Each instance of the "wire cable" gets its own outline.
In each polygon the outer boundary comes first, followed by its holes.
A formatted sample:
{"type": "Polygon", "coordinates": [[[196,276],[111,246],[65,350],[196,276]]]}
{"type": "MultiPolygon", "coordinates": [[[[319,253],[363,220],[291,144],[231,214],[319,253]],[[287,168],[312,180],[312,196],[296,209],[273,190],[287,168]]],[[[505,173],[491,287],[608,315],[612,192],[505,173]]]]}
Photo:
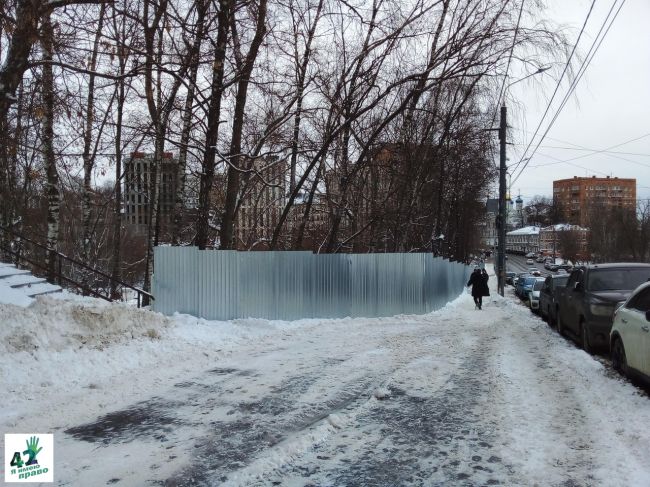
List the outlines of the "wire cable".
{"type": "MultiPolygon", "coordinates": [[[[592,45],[585,60],[582,64],[578,74],[569,88],[560,105],[556,111],[554,116],[536,145],[530,157],[525,162],[514,179],[515,182],[521,175],[528,165],[531,159],[535,154],[539,147],[559,116],[560,113],[575,90],[577,84],[583,76],[608,33],[611,27],[618,16],[626,0],[622,1],[608,25],[604,33],[600,36],[618,0],[615,0],[592,45]]],[[[587,155],[578,157],[579,159],[587,155]]],[[[527,149],[523,156],[526,155],[527,149]]],[[[531,145],[534,138],[532,138],[531,145]]]]}
{"type": "Polygon", "coordinates": [[[568,69],[587,24],[593,10],[596,0],[592,0],[592,2],[584,22],[564,68],[554,90],[550,100],[538,125],[531,140],[525,150],[520,160],[516,165],[512,172],[516,171],[520,164],[524,159],[528,151],[541,127],[552,105],[552,103],[560,87],[562,81],[568,69]]]}
{"type": "MultiPolygon", "coordinates": [[[[541,167],[577,160],[594,155],[603,153],[607,154],[609,150],[625,145],[650,136],[650,133],[646,133],[646,134],[612,146],[606,148],[601,150],[595,150],[588,154],[585,154],[568,159],[564,160],[559,160],[556,162],[551,163],[539,164],[528,166],[532,168],[541,167]]],[[[630,162],[645,166],[650,167],[650,165],[642,163],[628,159],[616,156],[612,154],[608,154],[613,157],[630,162]]]]}
{"type": "Polygon", "coordinates": [[[522,0],[520,7],[519,12],[512,43],[509,54],[505,73],[497,101],[491,124],[492,125],[494,124],[501,102],[502,97],[504,97],[505,89],[509,70],[518,33],[520,22],[522,16],[524,4],[524,0],[522,0]]]}

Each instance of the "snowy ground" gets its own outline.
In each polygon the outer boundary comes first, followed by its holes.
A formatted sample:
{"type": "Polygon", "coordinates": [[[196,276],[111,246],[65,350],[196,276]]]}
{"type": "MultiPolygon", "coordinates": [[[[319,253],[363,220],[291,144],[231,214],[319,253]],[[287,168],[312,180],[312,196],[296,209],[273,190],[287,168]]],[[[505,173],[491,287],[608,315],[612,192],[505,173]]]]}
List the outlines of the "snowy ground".
{"type": "Polygon", "coordinates": [[[480,312],[467,294],[439,311],[428,315],[370,319],[208,322],[183,315],[171,318],[121,305],[68,297],[42,297],[28,307],[0,305],[0,377],[3,394],[0,404],[1,433],[53,432],[55,440],[55,484],[73,486],[220,485],[241,486],[444,486],[448,485],[633,486],[649,485],[650,401],[646,393],[618,378],[602,360],[594,359],[563,339],[510,296],[503,300],[494,291],[480,312]]]}

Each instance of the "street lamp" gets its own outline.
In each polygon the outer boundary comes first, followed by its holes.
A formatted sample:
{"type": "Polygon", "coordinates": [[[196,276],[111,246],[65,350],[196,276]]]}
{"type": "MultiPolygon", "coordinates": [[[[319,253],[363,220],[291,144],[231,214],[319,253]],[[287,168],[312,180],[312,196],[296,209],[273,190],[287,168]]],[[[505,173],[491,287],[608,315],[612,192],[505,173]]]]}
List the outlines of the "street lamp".
{"type": "Polygon", "coordinates": [[[505,103],[505,95],[511,86],[530,77],[546,71],[550,67],[539,67],[536,71],[518,80],[512,82],[505,86],[503,100],[500,112],[500,122],[498,131],[500,143],[500,167],[499,190],[499,226],[498,243],[497,266],[498,290],[499,294],[503,297],[505,286],[505,248],[507,211],[506,204],[506,143],[507,115],[505,103]]]}

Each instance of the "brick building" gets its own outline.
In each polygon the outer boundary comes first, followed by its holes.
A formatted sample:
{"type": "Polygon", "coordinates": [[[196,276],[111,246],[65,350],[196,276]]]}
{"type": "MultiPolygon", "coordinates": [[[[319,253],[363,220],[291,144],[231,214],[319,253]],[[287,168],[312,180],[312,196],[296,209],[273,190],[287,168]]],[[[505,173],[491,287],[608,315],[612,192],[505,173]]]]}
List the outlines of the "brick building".
{"type": "Polygon", "coordinates": [[[540,250],[543,254],[551,256],[558,256],[562,255],[562,238],[563,232],[571,232],[571,238],[575,239],[580,255],[586,258],[587,253],[588,229],[576,225],[564,224],[557,224],[545,227],[540,230],[539,240],[540,250]]]}
{"type": "Polygon", "coordinates": [[[553,182],[553,196],[554,202],[559,208],[563,220],[573,225],[578,225],[589,228],[589,212],[600,211],[604,208],[619,208],[626,209],[632,212],[636,212],[636,179],[624,179],[613,177],[599,178],[595,176],[589,177],[574,177],[570,179],[557,180],[553,182]]]}

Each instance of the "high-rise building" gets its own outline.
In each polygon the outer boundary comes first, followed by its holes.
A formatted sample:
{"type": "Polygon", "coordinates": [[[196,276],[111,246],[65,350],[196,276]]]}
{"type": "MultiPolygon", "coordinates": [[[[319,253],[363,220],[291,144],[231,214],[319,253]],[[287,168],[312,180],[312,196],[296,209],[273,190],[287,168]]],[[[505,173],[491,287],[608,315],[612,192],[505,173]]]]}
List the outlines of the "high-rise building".
{"type": "MultiPolygon", "coordinates": [[[[124,222],[137,234],[144,234],[148,231],[149,215],[149,204],[151,197],[153,170],[153,155],[140,152],[133,152],[124,164],[125,177],[124,182],[124,222]]],[[[163,161],[160,169],[160,184],[158,198],[160,222],[162,226],[169,224],[173,216],[173,210],[175,201],[177,161],[169,151],[163,154],[163,161]]]]}
{"type": "Polygon", "coordinates": [[[570,179],[557,180],[553,182],[553,199],[563,220],[573,225],[579,225],[583,227],[589,227],[590,214],[594,212],[602,212],[603,209],[618,208],[636,212],[636,179],[625,179],[614,177],[599,178],[595,176],[589,177],[574,177],[570,179]]]}
{"type": "Polygon", "coordinates": [[[235,223],[236,247],[243,250],[256,249],[262,249],[269,242],[278,223],[286,202],[286,188],[287,167],[286,160],[275,157],[260,157],[253,160],[251,166],[251,172],[247,176],[244,184],[242,197],[235,223]]]}

